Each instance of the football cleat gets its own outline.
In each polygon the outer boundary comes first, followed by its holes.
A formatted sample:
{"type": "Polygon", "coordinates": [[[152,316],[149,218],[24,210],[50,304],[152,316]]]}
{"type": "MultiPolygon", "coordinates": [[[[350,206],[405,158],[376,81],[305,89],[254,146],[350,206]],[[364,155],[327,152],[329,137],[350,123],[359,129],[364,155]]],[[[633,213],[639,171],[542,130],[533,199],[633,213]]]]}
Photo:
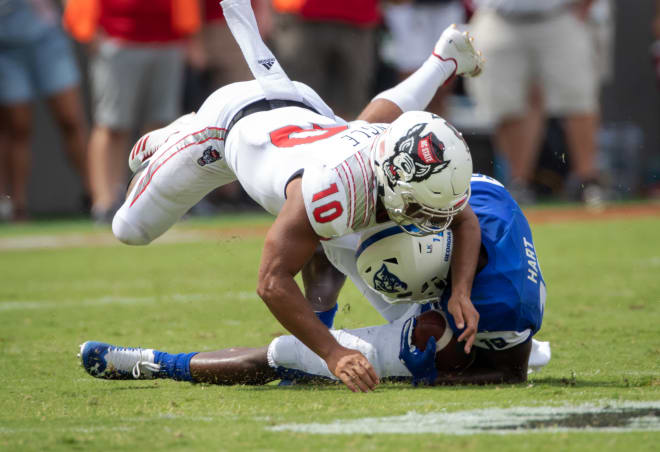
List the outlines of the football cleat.
{"type": "Polygon", "coordinates": [[[441,34],[434,48],[433,55],[444,61],[451,60],[456,66],[455,75],[461,75],[469,77],[473,77],[478,75],[482,72],[485,61],[480,51],[476,50],[473,45],[474,38],[471,37],[468,32],[460,32],[454,23],[441,34]]]}
{"type": "Polygon", "coordinates": [[[164,144],[171,140],[175,139],[180,133],[180,129],[191,121],[195,116],[194,112],[182,116],[167,126],[147,133],[140,138],[130,151],[128,163],[131,170],[134,174],[141,165],[149,159],[164,144]]]}
{"type": "Polygon", "coordinates": [[[118,347],[110,344],[92,341],[88,341],[80,345],[80,352],[78,356],[81,360],[81,364],[89,374],[96,378],[111,379],[150,379],[155,378],[161,366],[154,362],[154,350],[150,349],[118,347]]]}

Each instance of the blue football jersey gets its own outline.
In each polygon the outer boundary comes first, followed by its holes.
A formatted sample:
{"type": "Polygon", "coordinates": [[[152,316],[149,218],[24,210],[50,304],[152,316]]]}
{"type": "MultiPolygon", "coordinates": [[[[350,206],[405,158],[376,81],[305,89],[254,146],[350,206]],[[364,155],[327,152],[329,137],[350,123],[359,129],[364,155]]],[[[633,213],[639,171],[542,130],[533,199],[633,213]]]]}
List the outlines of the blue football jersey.
{"type": "MultiPolygon", "coordinates": [[[[541,328],[545,302],[545,286],[528,222],[517,204],[505,188],[496,179],[476,174],[472,176],[471,187],[472,192],[469,203],[477,217],[481,228],[482,246],[488,255],[488,263],[475,276],[471,294],[471,300],[480,315],[478,332],[517,331],[531,330],[532,335],[541,328]]],[[[449,285],[440,300],[442,309],[447,311],[447,304],[451,291],[449,285]]],[[[451,326],[455,333],[459,331],[455,326],[452,316],[448,316],[451,326]]]]}

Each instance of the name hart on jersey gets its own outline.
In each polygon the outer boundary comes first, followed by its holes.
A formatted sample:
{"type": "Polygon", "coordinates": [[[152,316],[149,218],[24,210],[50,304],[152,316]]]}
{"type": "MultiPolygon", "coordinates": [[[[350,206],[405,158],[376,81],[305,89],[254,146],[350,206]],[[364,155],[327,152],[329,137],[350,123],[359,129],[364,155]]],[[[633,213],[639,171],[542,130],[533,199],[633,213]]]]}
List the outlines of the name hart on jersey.
{"type": "Polygon", "coordinates": [[[529,241],[523,235],[523,244],[524,242],[526,256],[528,257],[528,272],[527,279],[533,282],[533,283],[538,284],[538,262],[536,257],[535,250],[533,244],[529,241]]]}

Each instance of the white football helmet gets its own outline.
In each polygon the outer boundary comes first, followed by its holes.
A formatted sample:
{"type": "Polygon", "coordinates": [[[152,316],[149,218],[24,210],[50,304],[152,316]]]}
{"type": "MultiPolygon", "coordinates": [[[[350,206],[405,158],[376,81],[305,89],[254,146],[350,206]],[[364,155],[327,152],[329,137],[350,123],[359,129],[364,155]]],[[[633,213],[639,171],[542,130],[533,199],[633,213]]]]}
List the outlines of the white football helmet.
{"type": "Polygon", "coordinates": [[[445,230],[449,225],[453,217],[465,207],[470,195],[470,180],[472,173],[472,161],[468,147],[460,133],[443,118],[428,112],[415,111],[402,114],[379,138],[372,148],[371,158],[378,184],[379,193],[390,218],[396,223],[404,227],[409,234],[416,235],[434,234],[445,230]]]}
{"type": "Polygon", "coordinates": [[[436,300],[446,288],[452,250],[452,232],[448,230],[432,235],[416,237],[406,234],[399,226],[389,223],[375,231],[371,229],[363,233],[356,254],[358,272],[367,285],[382,295],[384,299],[390,303],[423,303],[436,300]]]}

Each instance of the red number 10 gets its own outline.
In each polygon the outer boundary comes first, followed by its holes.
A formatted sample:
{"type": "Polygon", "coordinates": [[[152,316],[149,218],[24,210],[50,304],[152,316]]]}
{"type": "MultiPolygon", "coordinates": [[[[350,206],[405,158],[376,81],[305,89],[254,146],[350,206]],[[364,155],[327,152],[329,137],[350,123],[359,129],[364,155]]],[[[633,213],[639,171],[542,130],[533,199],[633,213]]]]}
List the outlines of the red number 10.
{"type": "MultiPolygon", "coordinates": [[[[343,208],[340,202],[335,200],[318,207],[313,210],[314,219],[319,223],[324,223],[329,222],[339,217],[343,212],[343,208]]],[[[311,201],[314,202],[338,192],[338,189],[336,183],[332,183],[330,187],[314,194],[311,201]]]]}

